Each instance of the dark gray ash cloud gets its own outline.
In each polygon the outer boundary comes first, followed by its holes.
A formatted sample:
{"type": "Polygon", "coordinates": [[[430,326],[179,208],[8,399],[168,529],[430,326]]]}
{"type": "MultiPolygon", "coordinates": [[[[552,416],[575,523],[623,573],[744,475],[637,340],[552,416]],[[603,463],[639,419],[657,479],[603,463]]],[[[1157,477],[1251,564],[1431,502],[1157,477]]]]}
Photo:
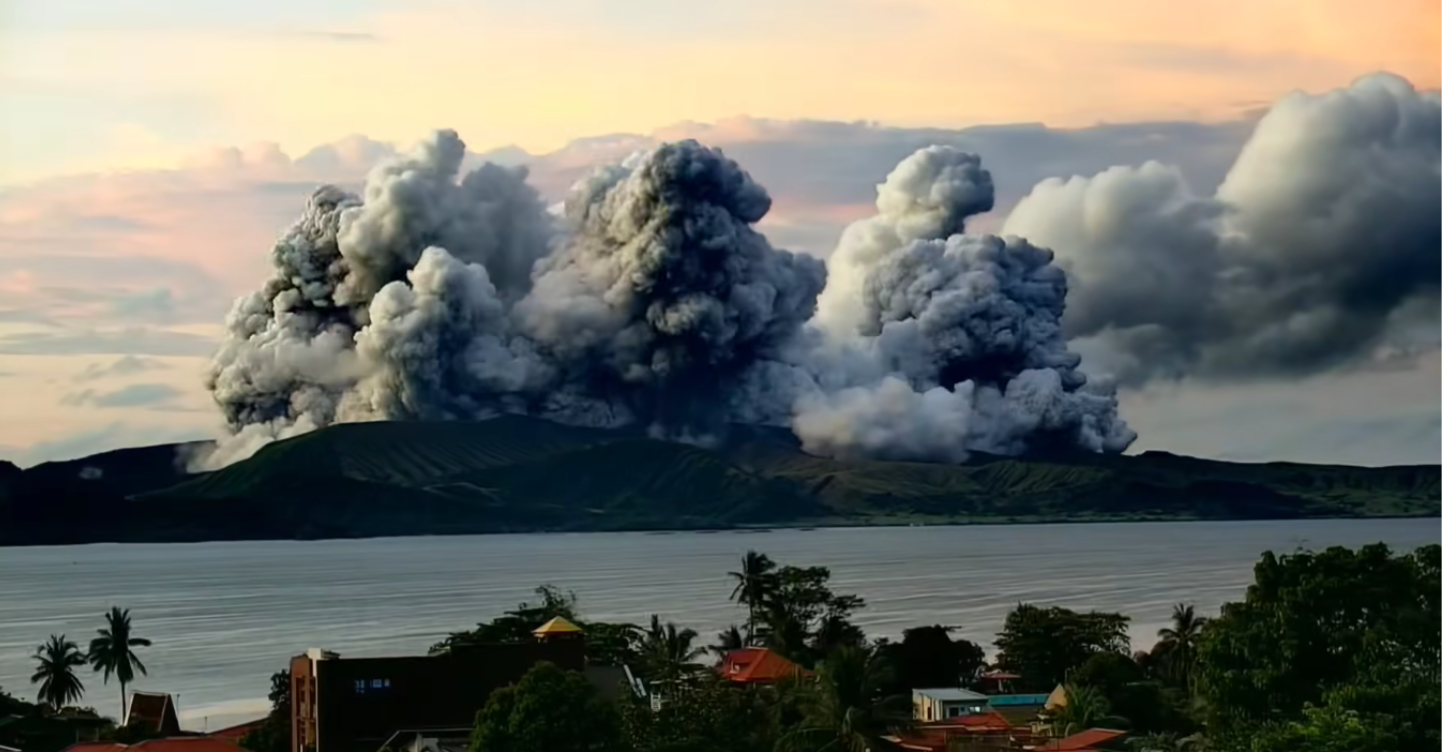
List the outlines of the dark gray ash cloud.
{"type": "MultiPolygon", "coordinates": [[[[736,421],[790,426],[810,450],[830,455],[959,461],[976,451],[1015,454],[1058,447],[1123,452],[1137,436],[1121,418],[1113,379],[1087,376],[1110,371],[1131,385],[1160,377],[1212,378],[1313,372],[1369,359],[1384,363],[1428,345],[1435,321],[1437,272],[1437,97],[1381,75],[1326,96],[1286,98],[1261,119],[1230,169],[1189,184],[1181,169],[1154,162],[1041,182],[1010,213],[1001,236],[972,232],[969,221],[998,208],[996,168],[955,144],[902,144],[921,135],[876,131],[905,151],[872,196],[876,212],[848,227],[827,262],[777,248],[756,229],[771,208],[770,194],[733,158],[745,144],[723,153],[690,140],[653,144],[617,136],[575,149],[641,147],[618,164],[578,173],[559,211],[548,211],[521,168],[484,164],[467,172],[465,144],[445,130],[410,154],[383,160],[358,193],[321,187],[274,249],[275,276],[260,290],[237,302],[207,382],[233,431],[203,466],[232,462],[265,442],[341,421],[414,418],[473,419],[510,411],[586,425],[639,425],[659,435],[705,442],[736,421]]],[[[1044,166],[1057,132],[1010,128],[966,131],[966,139],[1004,139],[1013,158],[1028,151],[1044,166]]],[[[1161,138],[1156,126],[1137,126],[1132,134],[1139,145],[1161,138]]],[[[1236,150],[1236,135],[1217,130],[1215,151],[1236,150]]]]}
{"type": "Polygon", "coordinates": [[[362,197],[329,187],[316,191],[301,218],[275,245],[276,275],[264,289],[237,302],[207,383],[235,432],[205,464],[223,464],[270,440],[339,421],[407,418],[473,419],[504,412],[530,413],[574,424],[643,427],[655,434],[701,442],[717,436],[734,420],[793,425],[818,452],[934,457],[948,438],[943,432],[908,439],[912,450],[820,431],[843,414],[855,422],[886,421],[886,413],[850,410],[897,379],[916,400],[939,389],[963,421],[962,442],[944,449],[946,459],[963,459],[969,451],[1018,452],[1046,443],[1078,444],[1097,451],[1121,451],[1133,436],[1116,416],[1116,396],[1103,387],[1088,387],[1058,334],[1065,279],[1047,251],[990,237],[961,235],[965,218],[992,208],[994,187],[977,157],[946,146],[923,149],[897,166],[877,199],[878,218],[855,229],[860,251],[834,291],[820,259],[775,248],[755,227],[770,210],[770,195],[728,156],[690,140],[663,144],[592,172],[573,186],[558,216],[548,212],[519,170],[486,165],[460,176],[464,146],[453,132],[441,132],[411,155],[382,163],[370,175],[362,197]],[[928,289],[913,284],[912,312],[888,311],[867,328],[841,334],[813,318],[823,290],[845,310],[878,304],[881,286],[902,283],[904,259],[935,251],[954,266],[954,280],[928,289]],[[989,316],[1004,312],[1031,334],[1022,338],[983,325],[989,316]],[[977,274],[990,274],[999,289],[984,291],[967,282],[977,274]],[[956,302],[967,295],[991,313],[964,310],[956,302]],[[967,330],[965,339],[935,331],[953,324],[967,330]],[[1043,294],[1031,278],[1053,284],[1043,294]]]}

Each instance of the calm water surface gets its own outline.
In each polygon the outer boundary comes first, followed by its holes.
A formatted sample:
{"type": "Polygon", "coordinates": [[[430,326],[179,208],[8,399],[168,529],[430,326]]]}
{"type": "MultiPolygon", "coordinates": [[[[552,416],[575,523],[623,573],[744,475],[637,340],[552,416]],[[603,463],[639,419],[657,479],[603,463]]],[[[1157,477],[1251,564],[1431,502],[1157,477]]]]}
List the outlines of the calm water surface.
{"type": "MultiPolygon", "coordinates": [[[[141,654],[151,673],[136,688],[177,693],[184,725],[201,731],[263,715],[269,675],[308,647],[323,647],[356,657],[421,653],[446,633],[492,617],[527,597],[538,583],[574,590],[589,618],[643,621],[653,612],[699,630],[705,639],[743,616],[727,599],[731,589],[726,574],[749,547],[764,551],[783,563],[829,565],[838,591],[860,593],[869,603],[857,620],[873,635],[897,634],[906,626],[937,623],[962,625],[961,636],[989,644],[1009,608],[1021,601],[1124,612],[1133,617],[1133,641],[1148,647],[1177,600],[1192,601],[1207,613],[1242,595],[1261,551],[1383,542],[1405,549],[1439,541],[1439,522],[1426,520],[1107,524],[845,529],[735,533],[531,535],[326,541],[0,548],[0,688],[33,698],[31,652],[50,633],[64,633],[84,646],[111,604],[131,608],[138,634],[156,642],[141,654]]],[[[86,675],[87,703],[112,714],[118,710],[118,689],[86,675]]]]}

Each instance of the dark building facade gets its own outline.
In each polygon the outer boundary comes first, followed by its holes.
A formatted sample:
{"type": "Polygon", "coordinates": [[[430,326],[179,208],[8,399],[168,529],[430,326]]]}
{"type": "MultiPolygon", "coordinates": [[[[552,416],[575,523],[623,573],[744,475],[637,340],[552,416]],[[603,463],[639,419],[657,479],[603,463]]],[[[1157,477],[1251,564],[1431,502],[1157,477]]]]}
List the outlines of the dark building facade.
{"type": "Polygon", "coordinates": [[[468,646],[443,655],[419,657],[345,659],[328,651],[312,650],[291,660],[292,752],[377,752],[397,731],[470,727],[492,691],[514,683],[538,662],[548,662],[569,670],[582,671],[586,669],[585,644],[583,640],[556,640],[531,643],[468,646]]]}

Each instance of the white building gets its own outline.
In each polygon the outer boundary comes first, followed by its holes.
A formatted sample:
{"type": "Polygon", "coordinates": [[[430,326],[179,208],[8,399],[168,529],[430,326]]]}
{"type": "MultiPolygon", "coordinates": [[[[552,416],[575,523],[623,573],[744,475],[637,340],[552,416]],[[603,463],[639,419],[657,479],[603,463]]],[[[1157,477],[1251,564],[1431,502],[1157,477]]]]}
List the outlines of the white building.
{"type": "Polygon", "coordinates": [[[957,688],[913,689],[913,710],[914,720],[925,722],[937,721],[971,715],[989,713],[991,709],[987,696],[973,691],[957,688]]]}

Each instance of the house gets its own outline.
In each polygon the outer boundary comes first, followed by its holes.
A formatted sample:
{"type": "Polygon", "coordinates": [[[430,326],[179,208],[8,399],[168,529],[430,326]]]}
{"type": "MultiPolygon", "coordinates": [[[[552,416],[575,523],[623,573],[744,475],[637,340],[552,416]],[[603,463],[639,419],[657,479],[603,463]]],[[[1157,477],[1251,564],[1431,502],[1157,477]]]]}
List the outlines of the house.
{"type": "Polygon", "coordinates": [[[987,696],[973,691],[957,688],[940,688],[936,689],[913,689],[913,719],[920,722],[928,722],[986,713],[991,711],[987,696]]]}
{"type": "Polygon", "coordinates": [[[465,729],[468,736],[476,714],[493,691],[515,683],[539,662],[546,662],[584,675],[603,693],[613,694],[636,690],[636,681],[625,667],[589,666],[583,629],[565,619],[557,617],[533,631],[534,642],[456,646],[439,655],[380,658],[343,658],[335,652],[315,648],[291,660],[291,749],[295,752],[375,752],[390,744],[415,752],[445,752],[457,743],[455,729],[465,729]]]}
{"type": "Polygon", "coordinates": [[[129,729],[143,730],[147,733],[164,737],[179,736],[181,731],[174,702],[169,694],[136,691],[131,693],[131,699],[122,726],[129,729]]]}
{"type": "Polygon", "coordinates": [[[750,647],[728,651],[716,668],[727,680],[741,684],[772,684],[784,680],[810,676],[812,673],[770,649],[757,647],[750,647]]]}

